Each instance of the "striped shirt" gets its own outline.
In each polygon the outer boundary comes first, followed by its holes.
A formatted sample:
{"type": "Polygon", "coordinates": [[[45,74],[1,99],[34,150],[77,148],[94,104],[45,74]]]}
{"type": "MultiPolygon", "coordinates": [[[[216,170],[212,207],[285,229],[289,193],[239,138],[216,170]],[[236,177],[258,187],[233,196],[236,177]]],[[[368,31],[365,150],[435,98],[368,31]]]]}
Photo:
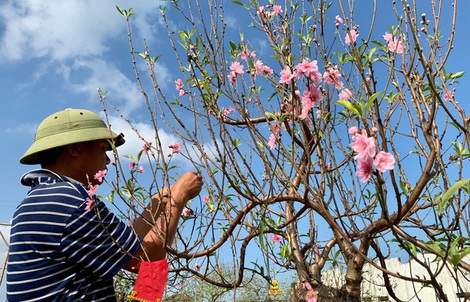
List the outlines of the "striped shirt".
{"type": "Polygon", "coordinates": [[[24,175],[21,182],[32,188],[24,200],[15,211],[12,223],[10,239],[10,250],[7,265],[7,300],[11,302],[18,301],[116,301],[113,283],[113,277],[139,248],[140,244],[139,239],[130,228],[109,211],[103,202],[98,200],[96,206],[88,211],[85,208],[88,195],[83,185],[46,170],[36,170],[24,175]]]}

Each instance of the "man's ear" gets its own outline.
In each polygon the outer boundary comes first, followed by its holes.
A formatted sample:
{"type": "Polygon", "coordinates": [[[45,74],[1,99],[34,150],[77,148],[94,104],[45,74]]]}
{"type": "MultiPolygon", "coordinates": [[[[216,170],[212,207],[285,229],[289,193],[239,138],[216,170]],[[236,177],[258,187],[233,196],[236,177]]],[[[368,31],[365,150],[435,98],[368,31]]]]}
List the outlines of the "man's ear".
{"type": "Polygon", "coordinates": [[[82,146],[78,143],[74,143],[76,144],[71,144],[67,146],[67,150],[69,154],[73,157],[78,157],[82,148],[81,148],[82,146]]]}

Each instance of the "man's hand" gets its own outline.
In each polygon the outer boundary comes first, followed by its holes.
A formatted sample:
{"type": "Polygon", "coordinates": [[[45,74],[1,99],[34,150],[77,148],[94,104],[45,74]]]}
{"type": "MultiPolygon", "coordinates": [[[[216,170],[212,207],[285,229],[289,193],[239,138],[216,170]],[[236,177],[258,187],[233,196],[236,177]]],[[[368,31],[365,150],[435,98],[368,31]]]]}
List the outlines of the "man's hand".
{"type": "Polygon", "coordinates": [[[171,197],[177,204],[185,206],[186,202],[195,197],[199,194],[202,188],[203,183],[202,179],[202,175],[198,174],[194,172],[188,172],[181,176],[178,180],[171,188],[171,197]]]}

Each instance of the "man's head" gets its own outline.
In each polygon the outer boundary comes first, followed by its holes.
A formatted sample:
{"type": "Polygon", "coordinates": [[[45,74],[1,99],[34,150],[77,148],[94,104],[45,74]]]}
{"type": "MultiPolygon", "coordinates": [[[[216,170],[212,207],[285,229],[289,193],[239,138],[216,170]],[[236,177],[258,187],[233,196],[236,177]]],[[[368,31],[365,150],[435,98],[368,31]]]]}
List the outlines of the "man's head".
{"type": "Polygon", "coordinates": [[[34,143],[31,146],[20,159],[20,163],[25,164],[49,164],[57,158],[58,154],[62,153],[63,149],[67,146],[75,144],[100,140],[105,140],[109,142],[110,150],[113,143],[116,147],[123,144],[125,141],[122,134],[118,135],[110,130],[102,119],[96,114],[88,110],[80,109],[65,109],[65,110],[57,112],[49,116],[42,121],[37,130],[34,143]]]}

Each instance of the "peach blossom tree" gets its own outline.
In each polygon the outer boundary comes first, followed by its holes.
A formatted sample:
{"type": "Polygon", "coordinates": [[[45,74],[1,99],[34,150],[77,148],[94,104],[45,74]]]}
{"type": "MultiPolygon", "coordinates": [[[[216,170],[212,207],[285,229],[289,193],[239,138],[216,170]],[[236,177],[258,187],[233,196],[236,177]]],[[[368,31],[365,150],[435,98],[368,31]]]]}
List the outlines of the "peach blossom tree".
{"type": "MultiPolygon", "coordinates": [[[[150,164],[153,192],[170,183],[178,168],[172,164],[175,157],[185,158],[185,165],[204,174],[204,192],[189,204],[182,220],[177,244],[169,247],[173,283],[194,275],[217,287],[235,289],[243,286],[254,273],[270,282],[283,272],[295,272],[299,282],[294,284],[292,299],[360,301],[362,273],[365,264],[369,263],[382,272],[388,295],[399,302],[404,298],[394,291],[391,280],[400,277],[420,286],[431,286],[440,301],[451,301],[437,279],[440,271],[434,271],[418,257],[422,254],[434,254],[442,268],[451,268],[455,273],[456,291],[462,291],[462,280],[458,272],[469,272],[470,266],[463,258],[470,252],[469,240],[468,183],[464,176],[470,140],[468,116],[463,105],[458,102],[457,84],[464,72],[451,66],[458,7],[457,1],[367,1],[248,1],[172,1],[160,9],[162,23],[167,31],[166,43],[149,46],[144,38],[142,49],[135,50],[136,39],[132,34],[133,9],[117,8],[127,21],[132,63],[154,130],[154,137],[140,137],[144,148],[133,160],[136,164],[130,175],[117,160],[117,178],[112,194],[119,194],[131,209],[139,209],[152,191],[142,189],[136,176],[139,163],[150,164]],[[428,270],[426,276],[402,276],[388,269],[384,260],[399,252],[428,270]],[[334,288],[323,282],[322,273],[331,266],[334,251],[344,266],[342,286],[334,288]],[[172,90],[163,89],[156,66],[163,63],[174,69],[172,90]],[[159,130],[163,126],[178,138],[167,155],[159,130]],[[223,278],[213,278],[222,265],[229,262],[234,272],[223,278]],[[146,70],[138,69],[142,61],[148,66],[146,70]]],[[[101,96],[104,107],[120,110],[103,92],[101,96]]],[[[138,210],[123,212],[132,220],[138,210]]],[[[131,118],[121,115],[132,125],[131,118]]]]}

